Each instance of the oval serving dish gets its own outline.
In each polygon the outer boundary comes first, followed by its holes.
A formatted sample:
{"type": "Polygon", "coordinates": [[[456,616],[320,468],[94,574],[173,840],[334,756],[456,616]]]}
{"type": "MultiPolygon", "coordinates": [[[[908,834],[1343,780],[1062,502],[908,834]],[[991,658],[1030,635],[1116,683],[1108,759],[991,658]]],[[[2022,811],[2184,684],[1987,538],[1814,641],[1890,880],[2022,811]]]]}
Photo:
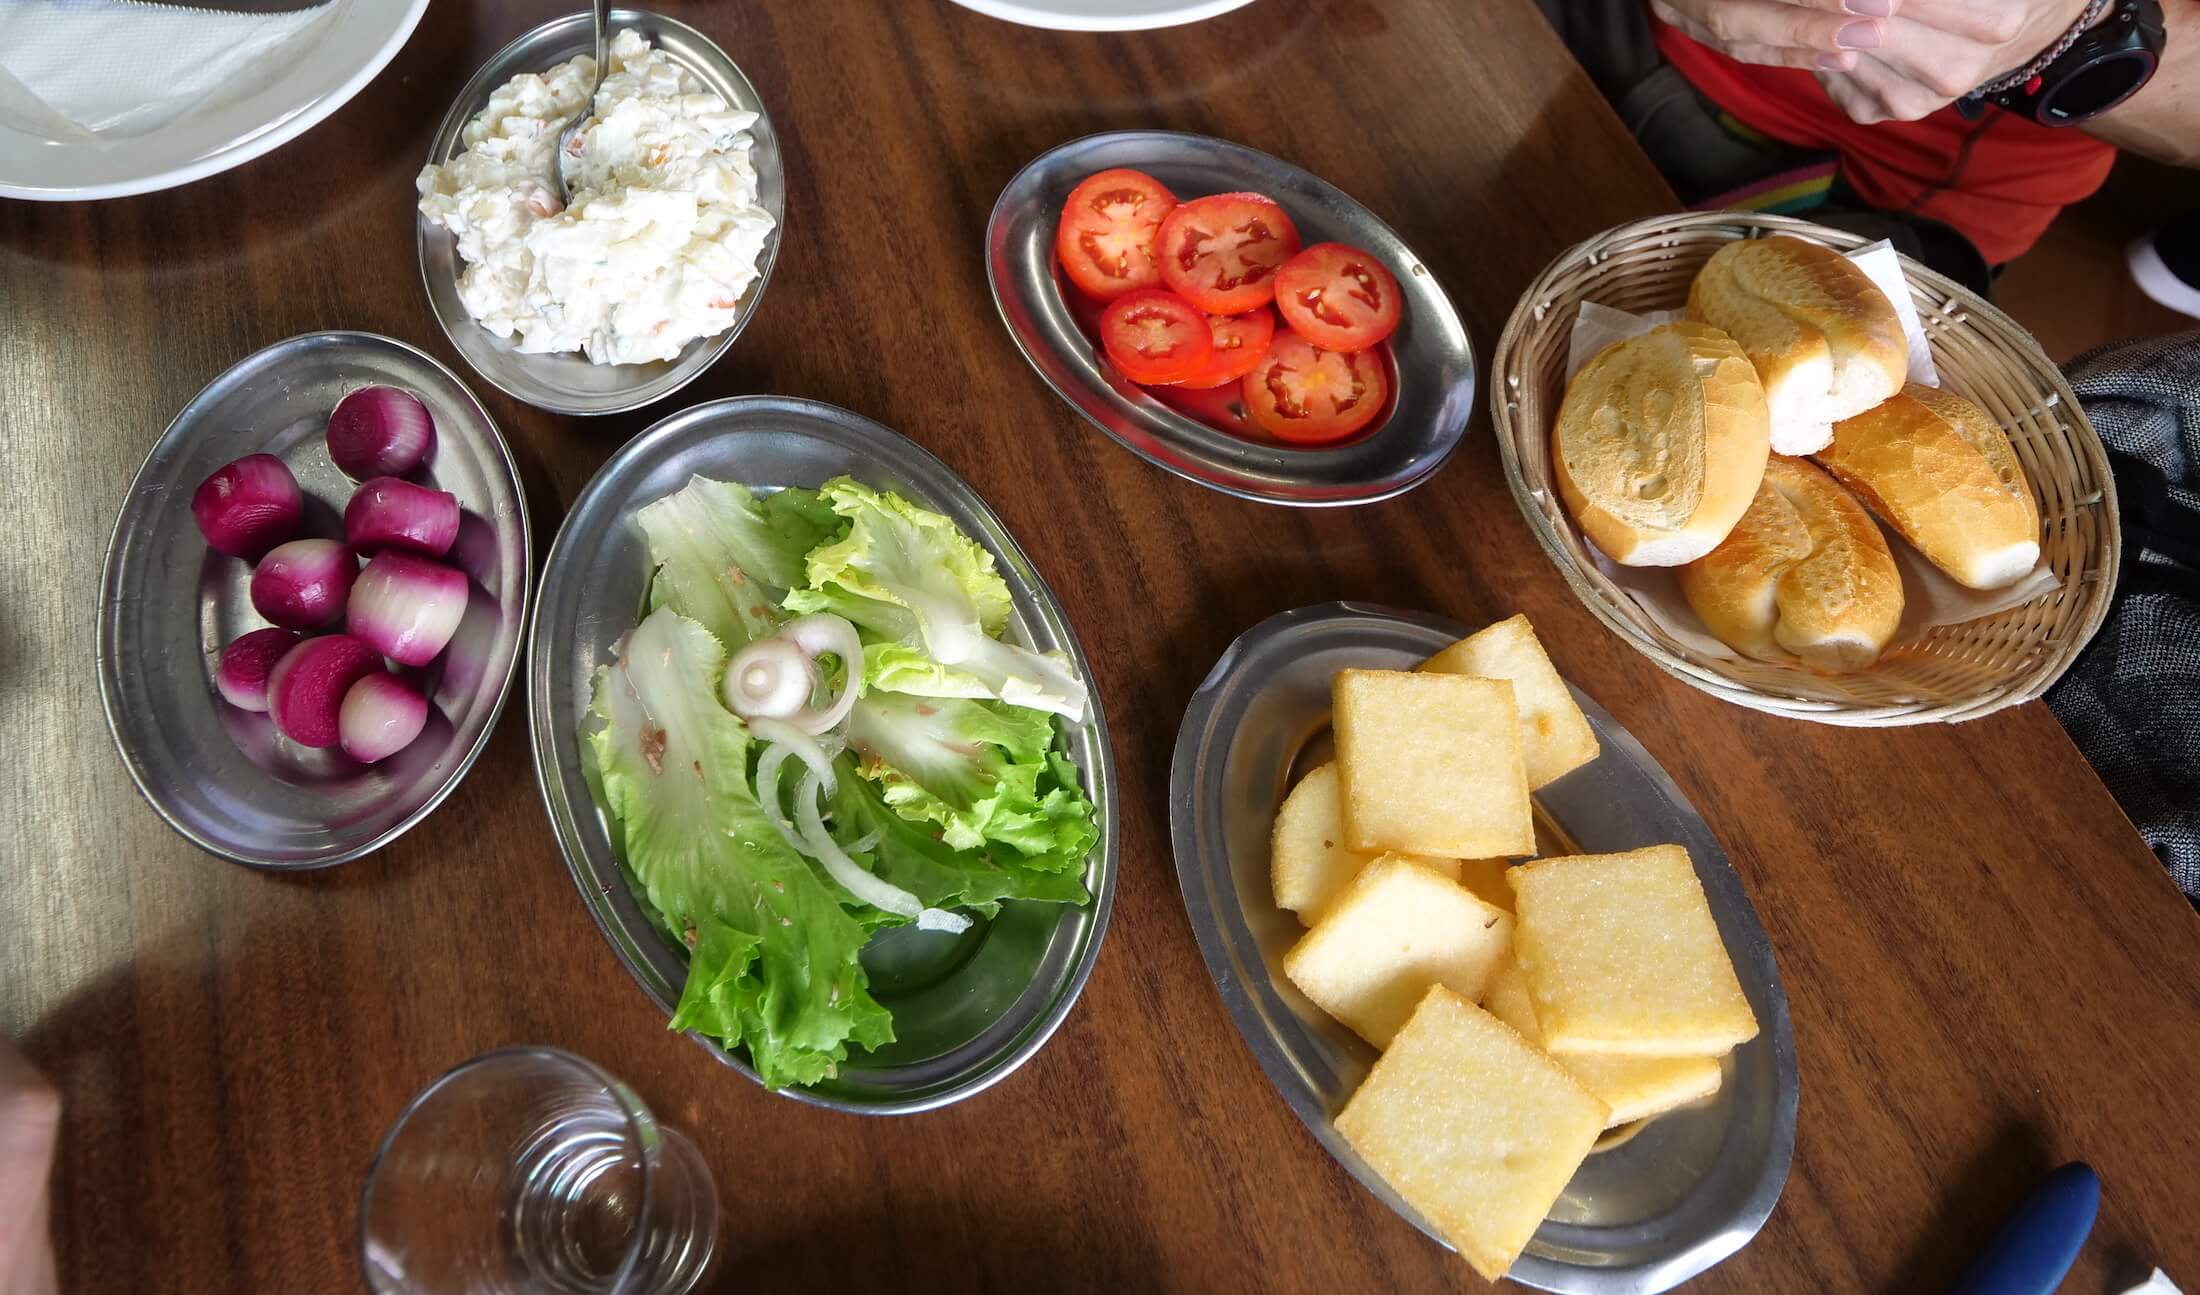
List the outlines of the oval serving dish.
{"type": "Polygon", "coordinates": [[[1456,450],[1472,411],[1476,373],[1471,342],[1448,298],[1419,257],[1379,218],[1341,191],[1294,165],[1241,145],[1199,135],[1158,131],[1126,131],[1087,137],[1058,146],[1026,165],[997,198],[986,233],[986,266],[994,301],[1012,338],[1041,377],[1077,412],[1139,457],[1189,480],[1241,498],[1297,506],[1338,506],[1373,502],[1400,494],[1425,480],[1456,450]],[[1265,193],[1287,210],[1306,244],[1341,241],[1378,256],[1397,278],[1405,300],[1402,321],[1386,346],[1394,384],[1390,409],[1371,429],[1339,445],[1303,448],[1241,438],[1214,424],[1226,415],[1218,407],[1197,418],[1123,378],[1097,350],[1081,310],[1086,303],[1059,271],[1053,245],[1064,200],[1076,184],[1093,173],[1119,166],[1147,172],[1181,198],[1234,191],[1265,193]]]}
{"type": "MultiPolygon", "coordinates": [[[[739,482],[763,493],[784,486],[814,487],[842,474],[944,514],[993,555],[1013,601],[1006,638],[1037,650],[1066,652],[1083,679],[1092,676],[1060,605],[989,507],[947,466],[905,437],[850,412],[814,401],[745,396],[697,406],[655,424],[612,457],[576,499],[545,563],[529,656],[530,723],[538,780],[557,839],[582,899],[621,961],[668,1020],[688,975],[687,952],[664,935],[639,904],[592,788],[583,727],[593,673],[633,625],[651,574],[646,547],[631,519],[642,506],[681,489],[692,476],[739,482]]],[[[824,1084],[778,1090],[810,1105],[870,1114],[917,1112],[966,1098],[1004,1077],[1037,1051],[1066,1016],[1093,968],[1112,904],[1117,870],[1116,789],[1104,715],[1096,692],[1087,721],[1063,725],[1069,758],[1079,767],[1101,831],[1083,879],[1094,899],[1084,907],[1016,900],[960,936],[900,927],[876,934],[861,954],[873,995],[892,1012],[898,1039],[878,1052],[855,1051],[824,1084]]],[[[748,1061],[691,1032],[720,1061],[755,1080],[748,1061]]]]}
{"type": "MultiPolygon", "coordinates": [[[[1707,826],[1644,748],[1586,694],[1572,690],[1602,748],[1597,759],[1536,792],[1539,828],[1552,823],[1583,853],[1614,852],[1665,841],[1686,846],[1744,991],[1762,1029],[1727,1058],[1717,1096],[1606,1136],[1575,1176],[1508,1276],[1537,1289],[1593,1295],[1664,1291],[1711,1266],[1749,1242],[1779,1199],[1792,1157],[1799,1085],[1792,1024],[1771,948],[1740,881],[1707,826]]],[[[1193,930],[1228,1012],[1271,1082],[1324,1149],[1379,1198],[1434,1239],[1443,1240],[1344,1142],[1332,1122],[1376,1060],[1374,1050],[1306,999],[1282,973],[1282,958],[1303,933],[1296,917],[1273,903],[1268,869],[1271,826],[1303,751],[1328,728],[1332,676],[1344,668],[1411,669],[1467,632],[1441,618],[1352,603],[1331,603],[1272,616],[1236,640],[1193,696],[1176,747],[1170,782],[1170,819],[1178,876],[1193,930]]]]}
{"type": "MultiPolygon", "coordinates": [[[[739,303],[733,324],[719,335],[693,340],[674,360],[628,365],[595,365],[579,353],[526,354],[474,321],[456,295],[461,264],[453,235],[415,210],[420,268],[431,309],[451,343],[485,380],[515,398],[551,412],[584,415],[613,414],[652,403],[684,387],[723,356],[753,317],[771,277],[784,229],[785,187],[781,155],[772,121],[749,79],[723,50],[691,26],[660,15],[633,9],[611,9],[607,30],[634,29],[690,70],[734,109],[757,113],[749,158],[757,174],[759,202],[775,222],[758,261],[758,277],[739,303]]],[[[590,14],[583,12],[551,20],[521,35],[488,60],[458,95],[432,139],[426,164],[443,165],[463,150],[462,132],[502,83],[521,73],[541,73],[579,54],[589,53],[593,42],[590,14]]]]}
{"type": "Polygon", "coordinates": [[[467,387],[441,363],[401,342],[372,334],[336,332],[298,336],[251,355],[214,380],[177,415],[140,470],[118,516],[104,569],[98,639],[101,694],[110,728],[134,782],[164,819],[193,843],[227,860],[262,868],[305,868],[343,862],[381,847],[425,817],[457,785],[485,745],[515,673],[525,618],[531,549],[524,500],[510,453],[494,424],[467,387]],[[467,613],[451,645],[426,678],[431,709],[427,730],[411,746],[377,765],[360,765],[337,751],[300,748],[275,733],[268,717],[228,706],[212,686],[213,663],[232,637],[265,625],[248,599],[250,565],[210,550],[195,526],[188,503],[200,482],[221,466],[247,454],[267,451],[284,459],[307,496],[306,533],[340,539],[340,513],[354,485],[330,460],[324,444],[327,417],[344,393],[377,383],[404,387],[426,402],[438,431],[434,457],[414,478],[456,495],[462,510],[458,539],[448,559],[473,581],[467,613]]]}

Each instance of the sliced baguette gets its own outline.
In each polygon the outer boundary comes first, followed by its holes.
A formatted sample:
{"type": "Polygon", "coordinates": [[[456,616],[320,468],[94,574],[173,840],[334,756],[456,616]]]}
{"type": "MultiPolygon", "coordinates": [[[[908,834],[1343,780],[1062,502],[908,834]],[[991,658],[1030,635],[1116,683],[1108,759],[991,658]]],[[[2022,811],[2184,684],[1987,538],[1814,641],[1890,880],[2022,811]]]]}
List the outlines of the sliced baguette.
{"type": "Polygon", "coordinates": [[[1770,662],[1801,663],[1828,673],[1854,672],[1874,665],[1899,626],[1905,603],[1902,581],[1887,542],[1868,513],[1840,484],[1805,460],[1775,455],[1770,460],[1756,499],[1727,540],[1706,557],[1681,569],[1676,576],[1684,597],[1714,635],[1743,655],[1770,662]]]}
{"type": "Polygon", "coordinates": [[[2041,522],[2031,486],[2005,433],[1980,407],[1953,393],[1913,384],[1877,407],[1837,425],[1832,443],[1816,456],[1819,462],[1919,551],[1958,582],[1975,589],[2003,588],[2020,580],[2039,563],[2041,522]]]}
{"type": "Polygon", "coordinates": [[[1891,301],[1852,261],[1831,249],[1789,236],[1731,242],[1704,264],[1691,287],[1686,317],[1720,328],[1735,338],[1754,364],[1763,383],[1771,419],[1772,451],[1792,455],[1814,453],[1832,441],[1834,423],[1872,408],[1900,390],[1908,375],[1908,345],[1891,301]]]}
{"type": "Polygon", "coordinates": [[[1700,558],[1723,540],[1754,497],[1769,449],[1767,408],[1758,375],[1735,340],[1714,328],[1685,322],[1669,324],[1605,348],[1583,367],[1570,384],[1553,430],[1552,467],[1561,498],[1588,538],[1617,563],[1639,566],[1677,566],[1700,558]]]}

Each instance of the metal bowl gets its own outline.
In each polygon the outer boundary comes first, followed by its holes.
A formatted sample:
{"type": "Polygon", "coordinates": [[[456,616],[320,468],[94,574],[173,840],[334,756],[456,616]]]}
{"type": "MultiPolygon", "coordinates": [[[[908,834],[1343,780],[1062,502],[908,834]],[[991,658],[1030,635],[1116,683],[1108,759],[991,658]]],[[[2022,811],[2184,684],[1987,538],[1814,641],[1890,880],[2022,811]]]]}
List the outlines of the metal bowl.
{"type": "MultiPolygon", "coordinates": [[[[650,577],[645,545],[631,520],[639,507],[681,489],[693,474],[769,488],[817,485],[843,474],[942,512],[993,554],[1012,597],[1008,638],[1037,650],[1065,652],[1088,681],[1092,674],[1060,605],[995,515],[964,480],[926,451],[885,427],[828,404],[778,397],[741,397],[697,406],[659,422],[615,454],[577,498],[546,560],[529,647],[530,720],[537,775],[552,826],[580,894],[617,956],[669,1020],[687,975],[687,951],[664,935],[639,905],[592,786],[582,733],[593,673],[635,621],[650,577]]],[[[1111,910],[1117,871],[1116,788],[1105,719],[1096,693],[1086,722],[1063,727],[1101,828],[1084,880],[1094,899],[1085,907],[1013,901],[960,936],[899,927],[876,934],[861,955],[874,996],[893,1013],[897,1040],[879,1052],[856,1051],[831,1081],[780,1093],[812,1105],[860,1113],[904,1113],[932,1109],[970,1096],[1007,1075],[1040,1048],[1072,1007],[1092,969],[1111,910]]],[[[752,1067],[711,1040],[689,1034],[722,1062],[755,1080],[752,1067]]]]}
{"type": "MultiPolygon", "coordinates": [[[[1769,941],[1737,876],[1706,824],[1643,747],[1587,695],[1574,689],[1601,746],[1599,758],[1536,792],[1537,809],[1585,853],[1615,852],[1668,841],[1686,846],[1761,1032],[1726,1058],[1722,1086],[1713,1099],[1607,1135],[1571,1182],[1509,1276],[1537,1289],[1598,1295],[1666,1291],[1747,1244],[1773,1209],[1790,1169],[1799,1087],[1791,1021],[1769,941]]],[[[1328,726],[1332,676],[1343,668],[1410,669],[1466,632],[1441,618],[1359,604],[1332,603],[1273,616],[1237,639],[1194,695],[1179,737],[1171,774],[1170,816],[1179,881],[1200,949],[1235,1024],[1283,1099],[1329,1153],[1382,1201],[1440,1243],[1443,1239],[1349,1147],[1332,1123],[1376,1059],[1374,1050],[1307,1000],[1281,971],[1282,958],[1303,933],[1296,918],[1273,904],[1267,864],[1271,826],[1302,750],[1328,726]]]]}
{"type": "MultiPolygon", "coordinates": [[[[726,353],[754,315],[770,279],[782,238],[786,194],[781,155],[772,122],[752,84],[723,50],[695,29],[668,17],[634,9],[612,9],[608,18],[611,31],[633,28],[696,75],[733,108],[756,113],[750,157],[758,178],[759,201],[775,221],[758,263],[758,277],[738,306],[733,325],[715,336],[695,339],[674,360],[631,365],[597,365],[578,353],[522,354],[511,339],[498,337],[472,319],[456,294],[461,266],[452,234],[415,211],[421,272],[432,311],[455,348],[492,385],[526,403],[557,413],[595,415],[623,412],[659,400],[691,382],[726,353]]],[[[592,16],[581,12],[547,22],[518,37],[487,62],[459,94],[432,139],[426,163],[444,165],[462,150],[461,133],[502,83],[521,73],[540,73],[576,55],[592,52],[592,16]]]]}
{"type": "Polygon", "coordinates": [[[1321,179],[1268,154],[1207,136],[1159,131],[1127,131],[1090,136],[1057,147],[1028,164],[998,197],[986,230],[986,266],[994,301],[1013,340],[1047,383],[1080,414],[1139,457],[1194,482],[1243,498],[1296,506],[1337,506],[1373,502],[1405,492],[1428,478],[1457,449],[1472,411],[1476,373],[1471,341],[1447,296],[1418,256],[1372,212],[1321,179]],[[1395,272],[1406,300],[1403,318],[1390,343],[1394,395],[1388,415],[1351,442],[1331,447],[1303,448],[1247,440],[1177,409],[1114,371],[1079,320],[1074,289],[1064,287],[1053,248],[1063,204],[1071,188],[1094,172],[1117,167],[1144,170],[1182,197],[1243,190],[1265,193],[1286,208],[1307,244],[1339,240],[1376,254],[1395,272]]]}
{"type": "Polygon", "coordinates": [[[180,412],[153,448],[120,509],[103,571],[98,651],[101,696],[110,728],[130,775],[157,812],[194,844],[225,859],[260,868],[305,868],[340,863],[384,846],[423,818],[457,785],[486,743],[515,673],[525,615],[531,550],[524,499],[510,453],[492,421],[466,386],[442,364],[404,343],[368,333],[330,332],[297,336],[247,357],[214,380],[180,412]],[[362,766],[335,750],[304,749],[277,735],[267,717],[229,707],[212,688],[212,671],[222,647],[238,634],[267,625],[249,605],[249,565],[210,550],[196,529],[188,503],[198,484],[220,466],[248,454],[267,451],[284,459],[307,495],[307,532],[340,538],[340,513],[354,485],[328,458],[323,437],[327,416],[345,392],[375,383],[403,387],[417,394],[432,412],[438,436],[434,458],[416,478],[456,495],[464,511],[451,560],[474,582],[467,614],[449,650],[421,679],[432,702],[428,728],[410,747],[378,765],[362,766]]]}

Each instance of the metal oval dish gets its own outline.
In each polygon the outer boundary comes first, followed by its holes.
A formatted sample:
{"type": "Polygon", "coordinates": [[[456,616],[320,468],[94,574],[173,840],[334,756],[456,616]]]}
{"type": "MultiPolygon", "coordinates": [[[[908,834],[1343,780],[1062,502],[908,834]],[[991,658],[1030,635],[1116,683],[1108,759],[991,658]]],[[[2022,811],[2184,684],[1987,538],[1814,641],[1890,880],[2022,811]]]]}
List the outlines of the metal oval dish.
{"type": "Polygon", "coordinates": [[[1387,499],[1421,484],[1456,449],[1472,412],[1476,371],[1471,342],[1447,296],[1415,253],[1379,218],[1336,188],[1294,165],[1241,145],[1199,135],[1160,131],[1125,131],[1086,137],[1057,147],[1028,164],[1005,188],[991,212],[986,235],[986,269],[995,303],[1012,338],[1047,383],[1085,418],[1146,461],[1193,481],[1241,498],[1298,506],[1341,506],[1387,499]],[[1405,302],[1402,322],[1388,345],[1394,361],[1392,408],[1373,430],[1335,447],[1302,448],[1244,440],[1179,412],[1108,366],[1080,322],[1053,252],[1056,229],[1068,191],[1095,171],[1132,167],[1150,174],[1183,198],[1245,189],[1268,194],[1287,209],[1306,244],[1340,240],[1378,255],[1399,279],[1405,302]]]}
{"type": "MultiPolygon", "coordinates": [[[[781,154],[772,123],[754,87],[724,51],[697,30],[668,17],[633,9],[612,9],[608,17],[609,30],[635,29],[694,73],[733,108],[757,113],[750,156],[758,177],[759,201],[775,221],[758,264],[758,277],[738,307],[734,323],[721,334],[692,341],[675,360],[631,365],[597,365],[578,353],[522,354],[511,339],[500,338],[474,321],[456,296],[460,264],[453,235],[415,211],[421,272],[432,311],[454,347],[491,384],[519,400],[553,412],[586,415],[611,414],[640,407],[674,393],[718,361],[752,319],[769,282],[783,236],[785,188],[781,154]]],[[[460,93],[434,135],[426,163],[444,165],[462,149],[461,134],[499,85],[521,73],[541,73],[576,55],[590,52],[593,41],[591,16],[584,11],[549,21],[516,38],[487,62],[460,93]]]]}
{"type": "MultiPolygon", "coordinates": [[[[945,514],[995,556],[1014,603],[1007,637],[1038,650],[1066,652],[1087,681],[1092,673],[1058,602],[989,507],[946,465],[906,438],[844,409],[794,398],[744,397],[700,405],[655,424],[612,457],[576,499],[546,561],[529,646],[530,723],[538,780],[554,830],[579,892],[618,957],[669,1020],[684,985],[688,959],[639,908],[593,792],[582,736],[592,674],[636,620],[650,574],[645,545],[630,520],[640,507],[679,489],[695,474],[761,488],[816,485],[843,474],[945,514]]],[[[1004,1077],[1039,1049],[1067,1014],[1091,972],[1111,910],[1117,869],[1116,790],[1105,721],[1096,692],[1088,721],[1067,727],[1068,748],[1097,812],[1101,835],[1085,875],[1094,900],[1083,907],[1014,901],[961,936],[898,927],[875,936],[862,955],[875,996],[893,1012],[898,1041],[875,1053],[858,1052],[831,1082],[779,1091],[807,1104],[860,1113],[905,1113],[932,1109],[968,1097],[1004,1077]]],[[[709,1039],[689,1035],[721,1061],[755,1080],[753,1068],[709,1039]]]]}
{"type": "MultiPolygon", "coordinates": [[[[1769,943],[1742,886],[1710,830],[1648,753],[1593,700],[1573,690],[1601,745],[1600,758],[1537,792],[1537,805],[1587,852],[1617,851],[1665,841],[1687,846],[1739,978],[1762,1029],[1729,1057],[1717,1097],[1644,1123],[1631,1138],[1612,1137],[1584,1163],[1509,1276],[1533,1288],[1590,1295],[1666,1291],[1744,1246],[1769,1215],[1789,1174],[1798,1096],[1797,1064],[1787,1003],[1769,943]]],[[[1466,632],[1441,618],[1352,603],[1334,603],[1278,614],[1234,642],[1192,698],[1173,758],[1169,811],[1178,873],[1192,927],[1227,1008],[1268,1077],[1322,1146],[1372,1192],[1434,1239],[1443,1240],[1352,1151],[1331,1123],[1373,1063],[1374,1051],[1302,996],[1281,971],[1281,959],[1302,932],[1296,918],[1273,905],[1268,876],[1269,833],[1297,755],[1329,722],[1331,676],[1346,667],[1410,669],[1466,632]]]]}
{"type": "Polygon", "coordinates": [[[140,469],[117,519],[103,574],[98,650],[102,702],[121,756],[145,798],[178,832],[213,855],[258,868],[305,868],[339,863],[379,849],[426,816],[457,785],[485,745],[515,673],[525,618],[531,551],[524,499],[509,450],[488,415],[465,385],[439,362],[401,342],[372,334],[337,332],[298,336],[251,355],[214,380],[177,415],[140,469]],[[472,577],[471,602],[453,644],[424,677],[432,704],[428,727],[410,747],[378,765],[362,766],[335,750],[302,749],[274,732],[267,716],[229,707],[213,689],[212,672],[221,649],[238,634],[267,625],[249,605],[250,565],[210,550],[196,528],[188,504],[199,483],[220,466],[248,454],[267,451],[285,459],[307,496],[307,533],[341,538],[340,513],[354,485],[326,456],[327,415],[347,391],[379,383],[407,388],[428,404],[438,432],[433,460],[415,479],[456,494],[464,511],[450,561],[472,577]]]}

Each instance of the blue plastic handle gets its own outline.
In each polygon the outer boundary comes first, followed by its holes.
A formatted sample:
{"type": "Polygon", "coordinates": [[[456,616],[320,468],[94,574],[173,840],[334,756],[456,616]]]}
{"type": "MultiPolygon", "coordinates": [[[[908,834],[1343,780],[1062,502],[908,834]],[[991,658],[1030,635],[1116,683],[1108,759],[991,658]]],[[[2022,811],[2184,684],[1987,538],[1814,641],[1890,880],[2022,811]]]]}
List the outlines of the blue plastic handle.
{"type": "Polygon", "coordinates": [[[2050,1172],[2008,1218],[1951,1288],[1949,1295],[2051,1295],[2075,1261],[2096,1220],[2101,1184],[2093,1168],[2077,1161],[2050,1172]]]}

